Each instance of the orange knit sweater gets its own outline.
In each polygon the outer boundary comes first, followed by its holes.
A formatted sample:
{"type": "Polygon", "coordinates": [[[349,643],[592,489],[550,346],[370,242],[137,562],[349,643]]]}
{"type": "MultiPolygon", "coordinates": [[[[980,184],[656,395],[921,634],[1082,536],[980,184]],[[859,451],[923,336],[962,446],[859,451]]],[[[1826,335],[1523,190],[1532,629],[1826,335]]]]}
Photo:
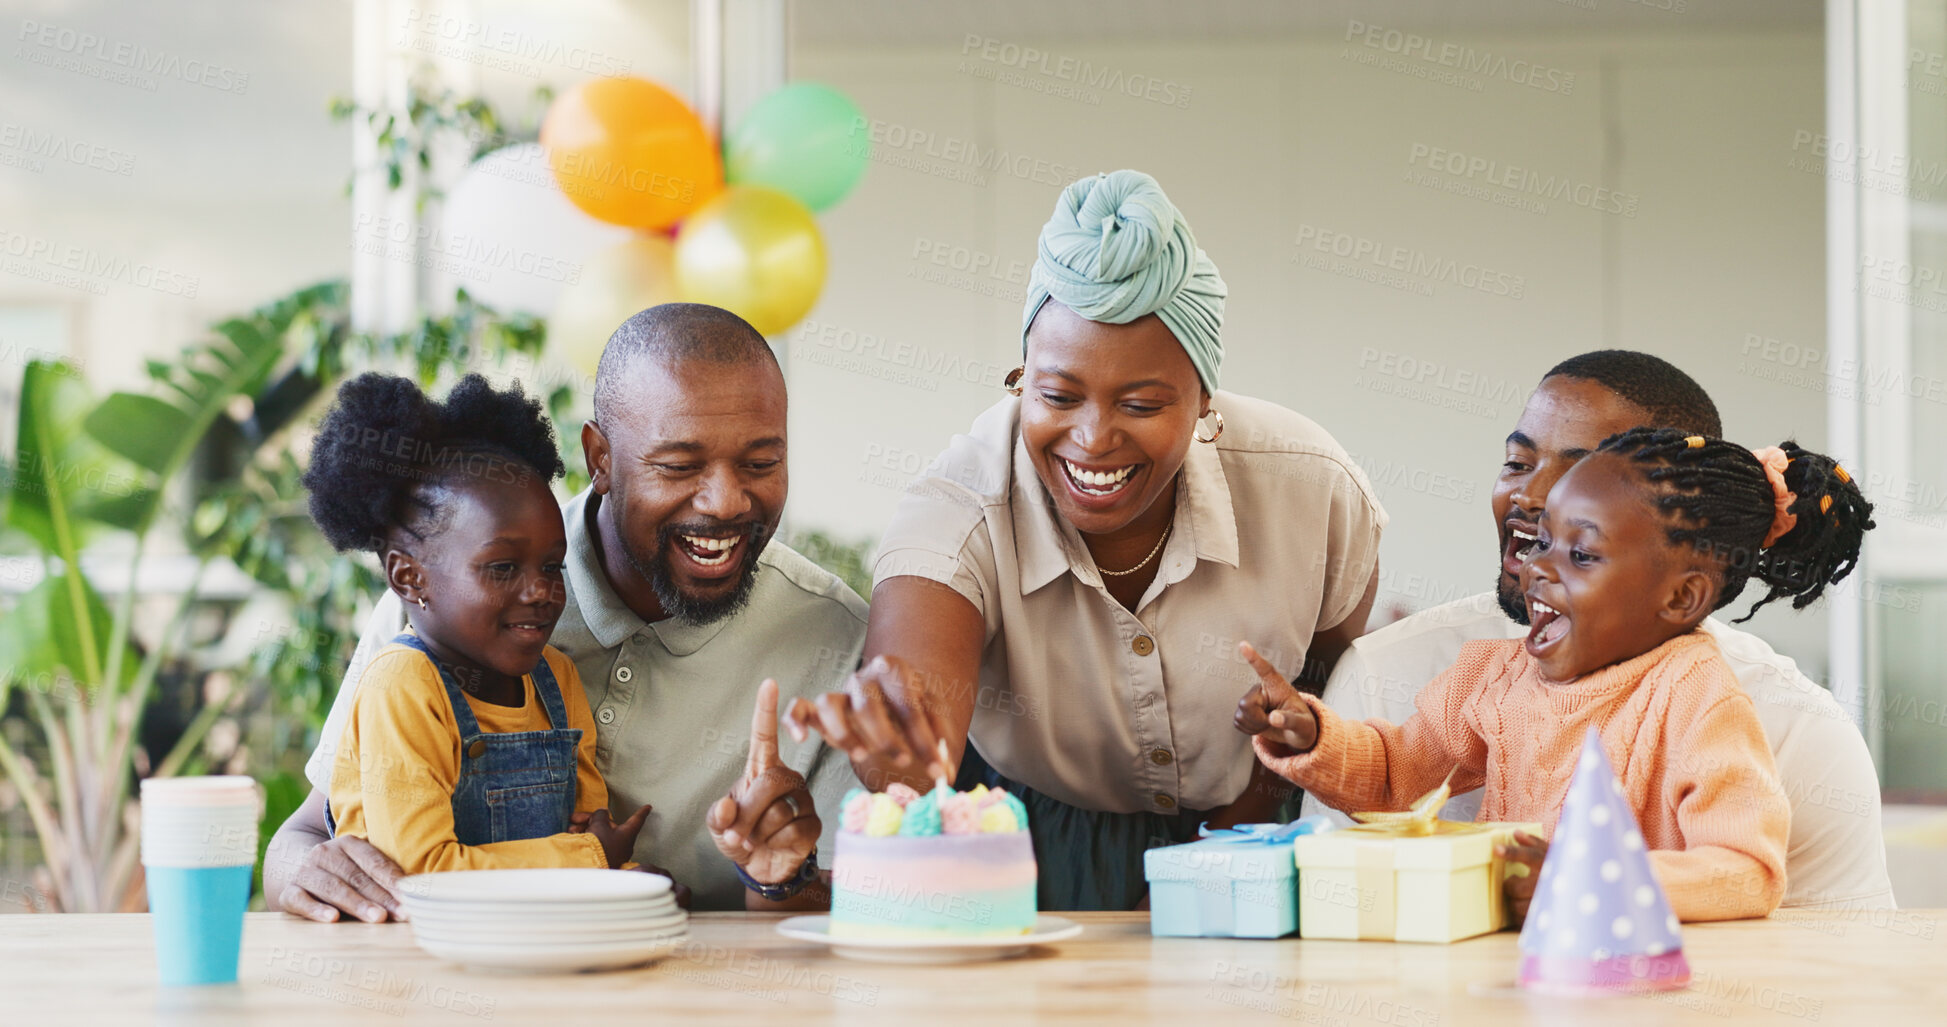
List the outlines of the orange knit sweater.
{"type": "Polygon", "coordinates": [[[1785,857],[1790,810],[1755,709],[1707,634],[1692,631],[1644,654],[1566,683],[1546,682],[1519,639],[1467,642],[1454,663],[1419,694],[1416,713],[1399,727],[1378,719],[1361,723],[1342,719],[1315,697],[1303,696],[1319,720],[1318,743],[1298,756],[1275,756],[1260,735],[1256,751],[1267,766],[1341,812],[1401,810],[1438,784],[1454,766],[1453,792],[1483,787],[1482,821],[1540,821],[1551,837],[1588,727],[1594,724],[1651,851],[1650,860],[1678,918],[1688,921],[1768,916],[1785,892],[1785,857]]]}

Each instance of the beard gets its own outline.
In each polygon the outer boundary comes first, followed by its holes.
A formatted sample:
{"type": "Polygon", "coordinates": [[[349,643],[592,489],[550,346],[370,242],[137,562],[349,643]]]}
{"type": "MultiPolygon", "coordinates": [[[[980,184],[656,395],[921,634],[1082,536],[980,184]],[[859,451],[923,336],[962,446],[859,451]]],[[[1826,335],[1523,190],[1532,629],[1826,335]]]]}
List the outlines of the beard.
{"type": "Polygon", "coordinates": [[[1525,596],[1520,587],[1519,579],[1510,582],[1504,570],[1497,568],[1495,593],[1498,603],[1504,614],[1519,625],[1528,626],[1530,622],[1525,596]]]}
{"type": "Polygon", "coordinates": [[[621,539],[624,556],[639,575],[649,582],[664,612],[689,625],[709,624],[740,612],[749,601],[759,566],[758,558],[771,537],[771,529],[761,522],[752,524],[744,531],[748,551],[739,557],[743,562],[737,582],[726,594],[715,598],[700,597],[682,591],[676,583],[669,556],[678,534],[711,535],[722,531],[725,525],[700,522],[685,524],[666,524],[659,529],[654,552],[645,556],[634,548],[626,536],[621,539]]]}

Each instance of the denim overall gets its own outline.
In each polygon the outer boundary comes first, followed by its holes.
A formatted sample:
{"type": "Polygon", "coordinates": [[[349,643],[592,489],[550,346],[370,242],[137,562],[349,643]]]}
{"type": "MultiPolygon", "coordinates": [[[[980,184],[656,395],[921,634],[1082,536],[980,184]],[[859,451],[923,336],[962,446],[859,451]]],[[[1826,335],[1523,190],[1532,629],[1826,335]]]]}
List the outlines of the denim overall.
{"type": "MultiPolygon", "coordinates": [[[[544,837],[568,831],[577,795],[577,748],[583,731],[563,728],[568,716],[555,678],[544,656],[531,673],[537,693],[553,730],[499,733],[483,732],[455,678],[418,636],[407,631],[392,640],[416,649],[432,660],[441,677],[458,725],[461,755],[460,775],[451,801],[456,841],[467,846],[544,837]]],[[[327,823],[335,835],[335,824],[328,814],[327,823]]]]}

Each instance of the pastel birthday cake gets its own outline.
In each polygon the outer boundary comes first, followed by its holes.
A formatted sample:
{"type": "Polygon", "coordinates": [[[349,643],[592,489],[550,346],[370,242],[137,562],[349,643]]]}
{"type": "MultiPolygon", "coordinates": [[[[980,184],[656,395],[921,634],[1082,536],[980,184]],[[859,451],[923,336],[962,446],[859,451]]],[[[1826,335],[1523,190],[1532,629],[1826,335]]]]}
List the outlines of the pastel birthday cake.
{"type": "Polygon", "coordinates": [[[845,797],[833,861],[831,932],[834,936],[938,938],[1007,936],[1029,934],[1035,926],[1037,869],[1022,802],[1002,789],[989,790],[983,785],[963,794],[943,785],[923,795],[902,784],[894,784],[883,794],[854,789],[845,797]]]}

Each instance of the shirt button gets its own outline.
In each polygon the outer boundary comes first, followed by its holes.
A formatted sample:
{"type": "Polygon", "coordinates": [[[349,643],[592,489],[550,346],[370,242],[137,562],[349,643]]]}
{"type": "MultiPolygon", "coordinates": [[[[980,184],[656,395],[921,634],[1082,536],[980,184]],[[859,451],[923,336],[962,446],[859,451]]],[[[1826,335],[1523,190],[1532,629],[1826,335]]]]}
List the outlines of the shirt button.
{"type": "Polygon", "coordinates": [[[1176,807],[1176,800],[1170,795],[1166,793],[1157,793],[1154,797],[1155,804],[1160,808],[1168,810],[1176,807]]]}
{"type": "Polygon", "coordinates": [[[1153,751],[1150,756],[1151,762],[1159,766],[1165,766],[1173,763],[1173,755],[1169,750],[1160,748],[1153,751]]]}
{"type": "Polygon", "coordinates": [[[1131,647],[1133,652],[1139,656],[1148,656],[1154,649],[1154,643],[1150,636],[1139,635],[1132,642],[1131,647]]]}
{"type": "Polygon", "coordinates": [[[616,680],[621,683],[627,683],[631,681],[633,676],[632,669],[626,665],[622,665],[617,668],[614,675],[616,680]]]}
{"type": "Polygon", "coordinates": [[[597,718],[600,723],[604,725],[612,724],[615,719],[615,710],[611,707],[603,707],[598,711],[597,718]]]}

